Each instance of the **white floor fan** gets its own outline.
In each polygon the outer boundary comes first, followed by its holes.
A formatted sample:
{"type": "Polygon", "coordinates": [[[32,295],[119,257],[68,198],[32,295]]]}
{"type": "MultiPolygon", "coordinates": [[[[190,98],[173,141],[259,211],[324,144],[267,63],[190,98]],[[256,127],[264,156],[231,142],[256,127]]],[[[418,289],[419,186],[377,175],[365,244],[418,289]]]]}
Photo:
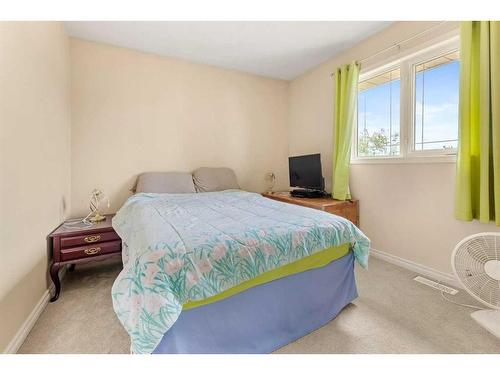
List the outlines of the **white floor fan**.
{"type": "Polygon", "coordinates": [[[465,238],[456,245],[452,255],[452,266],[455,273],[460,282],[466,291],[477,300],[491,310],[479,310],[472,313],[471,316],[475,321],[500,339],[500,232],[488,232],[475,234],[465,238]]]}

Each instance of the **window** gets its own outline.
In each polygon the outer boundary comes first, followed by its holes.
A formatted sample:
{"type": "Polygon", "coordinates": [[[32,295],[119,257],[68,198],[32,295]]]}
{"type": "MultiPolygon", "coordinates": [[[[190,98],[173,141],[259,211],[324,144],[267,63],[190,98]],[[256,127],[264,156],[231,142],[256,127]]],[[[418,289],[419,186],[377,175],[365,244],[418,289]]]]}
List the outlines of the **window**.
{"type": "Polygon", "coordinates": [[[377,75],[364,81],[359,84],[358,93],[358,115],[357,119],[358,155],[363,157],[378,156],[399,155],[400,121],[400,69],[398,68],[382,74],[377,75]]]}
{"type": "Polygon", "coordinates": [[[358,87],[357,120],[354,136],[353,160],[417,158],[421,156],[448,156],[456,152],[458,141],[458,109],[459,63],[458,39],[454,39],[376,69],[362,73],[358,87]]]}
{"type": "Polygon", "coordinates": [[[415,75],[414,126],[413,149],[417,151],[445,149],[456,149],[458,142],[458,100],[459,78],[459,55],[457,50],[446,55],[415,65],[415,75]]]}

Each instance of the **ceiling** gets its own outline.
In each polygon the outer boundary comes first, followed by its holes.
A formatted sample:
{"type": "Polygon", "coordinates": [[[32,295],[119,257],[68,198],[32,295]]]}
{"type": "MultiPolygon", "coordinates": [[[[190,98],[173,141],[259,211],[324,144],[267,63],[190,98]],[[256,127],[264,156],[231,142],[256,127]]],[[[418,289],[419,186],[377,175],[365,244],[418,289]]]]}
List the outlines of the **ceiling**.
{"type": "Polygon", "coordinates": [[[87,40],[105,43],[170,57],[180,58],[194,62],[275,78],[287,80],[293,79],[310,69],[324,62],[369,36],[390,25],[391,22],[369,21],[280,22],[257,22],[159,21],[79,21],[65,23],[66,29],[71,36],[87,40]]]}

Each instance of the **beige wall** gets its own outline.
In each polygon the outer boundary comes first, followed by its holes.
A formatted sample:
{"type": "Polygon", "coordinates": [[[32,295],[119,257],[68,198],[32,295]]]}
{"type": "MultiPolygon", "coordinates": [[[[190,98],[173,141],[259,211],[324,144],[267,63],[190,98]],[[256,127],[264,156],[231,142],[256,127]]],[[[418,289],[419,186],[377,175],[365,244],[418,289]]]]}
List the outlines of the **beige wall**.
{"type": "Polygon", "coordinates": [[[137,174],[146,171],[190,171],[201,166],[227,166],[234,169],[242,188],[260,192],[266,189],[265,172],[274,171],[278,178],[277,187],[287,187],[287,166],[288,144],[287,125],[288,83],[217,68],[76,39],[71,39],[72,79],[72,206],[74,215],[84,215],[87,211],[89,195],[94,186],[100,188],[110,196],[112,205],[110,212],[116,211],[126,199],[137,174]]]}
{"type": "MultiPolygon", "coordinates": [[[[451,273],[450,256],[454,245],[466,235],[483,231],[499,231],[498,226],[476,223],[465,223],[453,219],[453,203],[455,163],[424,164],[356,164],[351,167],[351,189],[354,197],[360,199],[360,215],[361,227],[371,239],[374,248],[446,273],[451,273]]],[[[331,187],[333,134],[332,127],[334,91],[334,82],[329,76],[339,65],[355,60],[362,59],[439,23],[433,22],[401,22],[395,24],[333,59],[305,74],[290,83],[290,111],[289,115],[290,151],[292,155],[321,151],[327,188],[331,187]]],[[[436,40],[445,39],[457,34],[458,23],[450,22],[436,27],[431,31],[402,46],[400,56],[409,53],[436,40]]],[[[364,63],[366,69],[398,56],[397,48],[364,63]]]]}
{"type": "Polygon", "coordinates": [[[61,22],[0,22],[0,251],[1,255],[0,270],[0,352],[4,349],[47,289],[46,276],[46,244],[45,237],[64,217],[69,209],[70,199],[70,119],[69,42],[61,22]]]}

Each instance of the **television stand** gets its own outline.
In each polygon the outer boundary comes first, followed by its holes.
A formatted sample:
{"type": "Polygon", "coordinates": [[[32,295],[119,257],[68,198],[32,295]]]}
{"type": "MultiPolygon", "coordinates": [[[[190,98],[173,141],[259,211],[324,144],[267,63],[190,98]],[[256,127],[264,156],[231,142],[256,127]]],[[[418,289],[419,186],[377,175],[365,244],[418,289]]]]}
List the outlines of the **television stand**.
{"type": "Polygon", "coordinates": [[[357,199],[345,201],[336,200],[330,197],[312,198],[308,198],[292,197],[289,192],[275,192],[273,193],[266,193],[262,194],[264,197],[283,202],[311,208],[323,211],[340,216],[344,217],[352,222],[357,226],[359,225],[358,203],[357,199]]]}
{"type": "Polygon", "coordinates": [[[318,190],[300,189],[295,189],[290,192],[291,197],[310,198],[321,198],[326,196],[326,192],[318,190]]]}

